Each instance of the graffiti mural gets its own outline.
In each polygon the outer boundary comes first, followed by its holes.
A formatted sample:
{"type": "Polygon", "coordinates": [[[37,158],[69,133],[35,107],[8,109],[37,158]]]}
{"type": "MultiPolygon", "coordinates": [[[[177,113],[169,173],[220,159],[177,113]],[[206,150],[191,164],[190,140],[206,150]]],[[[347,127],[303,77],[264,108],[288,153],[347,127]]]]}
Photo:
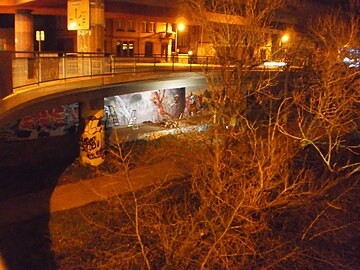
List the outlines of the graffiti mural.
{"type": "Polygon", "coordinates": [[[18,120],[18,121],[0,129],[0,139],[11,140],[33,139],[53,136],[57,136],[76,133],[79,122],[79,110],[78,103],[68,104],[70,105],[61,106],[38,112],[38,113],[30,115],[18,120]]]}
{"type": "Polygon", "coordinates": [[[105,156],[105,124],[104,120],[102,116],[104,111],[100,110],[96,115],[87,117],[84,121],[85,127],[80,139],[80,157],[83,163],[88,164],[93,166],[97,166],[104,162],[105,156]]]}
{"type": "Polygon", "coordinates": [[[190,93],[186,98],[186,109],[185,111],[187,116],[189,117],[193,117],[197,113],[203,108],[202,99],[202,95],[196,95],[191,92],[190,93]]]}
{"type": "Polygon", "coordinates": [[[162,120],[170,117],[170,114],[166,112],[163,103],[163,101],[165,97],[165,90],[160,91],[160,90],[156,91],[153,91],[151,94],[151,102],[153,103],[157,110],[157,119],[162,120]]]}
{"type": "Polygon", "coordinates": [[[184,114],[185,106],[185,88],[178,88],[174,89],[165,89],[124,95],[105,98],[105,113],[107,121],[107,126],[112,126],[117,125],[122,126],[126,126],[130,124],[132,119],[136,119],[139,123],[150,122],[159,123],[168,120],[182,118],[184,114]]]}

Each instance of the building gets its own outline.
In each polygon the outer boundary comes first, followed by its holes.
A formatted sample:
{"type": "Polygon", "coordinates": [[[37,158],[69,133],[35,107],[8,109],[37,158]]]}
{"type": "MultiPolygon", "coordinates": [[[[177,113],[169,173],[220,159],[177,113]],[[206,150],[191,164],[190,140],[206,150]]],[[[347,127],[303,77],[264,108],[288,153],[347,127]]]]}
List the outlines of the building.
{"type": "MultiPolygon", "coordinates": [[[[214,44],[210,39],[206,29],[196,21],[194,17],[184,11],[177,1],[135,0],[52,0],[43,1],[39,0],[5,0],[0,2],[0,50],[31,51],[94,52],[104,52],[123,57],[131,57],[137,55],[150,57],[155,56],[166,58],[177,53],[186,54],[190,51],[197,55],[214,55],[214,44]],[[179,25],[186,25],[185,29],[180,29],[179,25]]],[[[281,38],[286,33],[290,31],[293,37],[298,36],[299,30],[304,23],[304,16],[299,16],[299,12],[309,12],[309,1],[299,0],[289,0],[287,6],[279,11],[271,23],[273,27],[267,33],[262,45],[257,48],[259,58],[266,60],[272,60],[280,57],[278,53],[284,44],[281,38]]],[[[230,15],[218,10],[210,10],[208,18],[215,23],[231,23],[229,19],[230,15]]],[[[239,1],[238,15],[230,17],[236,17],[236,23],[240,23],[246,14],[246,0],[239,1]]]]}

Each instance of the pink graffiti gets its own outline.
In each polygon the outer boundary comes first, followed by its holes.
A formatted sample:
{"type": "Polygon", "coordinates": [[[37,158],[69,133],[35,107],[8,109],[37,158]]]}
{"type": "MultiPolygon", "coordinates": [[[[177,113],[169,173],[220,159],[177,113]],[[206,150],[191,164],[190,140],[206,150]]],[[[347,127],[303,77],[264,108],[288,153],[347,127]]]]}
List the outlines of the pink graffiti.
{"type": "Polygon", "coordinates": [[[20,121],[19,125],[19,129],[26,130],[30,130],[39,127],[54,127],[66,125],[70,123],[74,123],[78,122],[78,107],[69,105],[70,106],[63,106],[54,108],[47,110],[42,111],[32,115],[25,117],[20,121]]]}
{"type": "Polygon", "coordinates": [[[159,112],[162,116],[169,115],[165,110],[162,104],[162,102],[165,96],[165,90],[163,90],[162,95],[162,97],[160,91],[155,91],[151,93],[151,99],[150,99],[154,104],[157,108],[159,112]]]}

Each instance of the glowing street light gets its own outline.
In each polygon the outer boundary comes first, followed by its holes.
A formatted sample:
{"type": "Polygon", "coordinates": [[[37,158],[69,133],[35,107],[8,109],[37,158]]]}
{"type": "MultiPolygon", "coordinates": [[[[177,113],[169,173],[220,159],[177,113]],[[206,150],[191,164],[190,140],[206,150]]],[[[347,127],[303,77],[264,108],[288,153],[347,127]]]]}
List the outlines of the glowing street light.
{"type": "Polygon", "coordinates": [[[185,25],[182,23],[181,23],[177,25],[177,28],[180,32],[184,30],[185,29],[185,25]]]}
{"type": "Polygon", "coordinates": [[[286,34],[284,34],[281,39],[282,42],[285,43],[288,41],[289,41],[289,36],[286,34]]]}
{"type": "Polygon", "coordinates": [[[180,32],[184,30],[185,29],[185,25],[183,23],[179,23],[176,27],[176,31],[175,42],[175,53],[178,53],[178,48],[177,50],[178,44],[178,34],[179,30],[180,32]]]}

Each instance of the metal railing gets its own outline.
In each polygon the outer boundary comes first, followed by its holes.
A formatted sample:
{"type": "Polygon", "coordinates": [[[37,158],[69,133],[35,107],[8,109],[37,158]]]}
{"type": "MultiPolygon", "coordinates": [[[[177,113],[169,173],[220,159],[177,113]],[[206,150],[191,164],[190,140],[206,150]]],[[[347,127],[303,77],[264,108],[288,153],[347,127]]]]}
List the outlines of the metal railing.
{"type": "Polygon", "coordinates": [[[14,90],[21,87],[57,80],[64,80],[74,78],[100,76],[131,73],[160,72],[164,72],[199,71],[208,70],[209,66],[214,64],[214,58],[209,56],[203,57],[198,57],[186,55],[174,55],[170,56],[156,55],[149,57],[142,55],[136,55],[129,57],[120,57],[112,54],[102,53],[83,53],[75,52],[71,53],[61,52],[14,52],[14,56],[12,60],[12,85],[14,90]]]}

